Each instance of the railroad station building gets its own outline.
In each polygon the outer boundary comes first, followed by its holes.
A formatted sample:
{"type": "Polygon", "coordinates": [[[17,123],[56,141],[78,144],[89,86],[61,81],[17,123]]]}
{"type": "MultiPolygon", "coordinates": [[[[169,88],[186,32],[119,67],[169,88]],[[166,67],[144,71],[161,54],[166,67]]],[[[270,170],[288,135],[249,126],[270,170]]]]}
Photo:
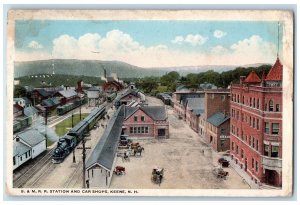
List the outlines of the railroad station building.
{"type": "Polygon", "coordinates": [[[283,66],[278,57],[267,76],[263,74],[261,78],[253,71],[247,77],[241,76],[239,84],[233,84],[231,87],[231,119],[230,123],[231,129],[230,135],[231,147],[230,151],[231,157],[238,165],[248,173],[255,182],[260,183],[264,183],[275,186],[282,186],[282,109],[282,78],[283,66]]]}
{"type": "Polygon", "coordinates": [[[124,115],[125,117],[123,125],[124,134],[128,135],[130,137],[144,137],[165,138],[169,138],[169,124],[168,119],[167,112],[164,106],[151,106],[131,107],[125,106],[124,115]]]}

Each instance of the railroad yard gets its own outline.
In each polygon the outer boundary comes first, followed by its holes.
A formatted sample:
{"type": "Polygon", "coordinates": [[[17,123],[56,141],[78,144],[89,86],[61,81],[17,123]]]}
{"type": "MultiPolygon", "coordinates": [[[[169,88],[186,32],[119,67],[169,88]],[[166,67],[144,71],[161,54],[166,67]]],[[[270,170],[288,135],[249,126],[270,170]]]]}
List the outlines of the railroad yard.
{"type": "MultiPolygon", "coordinates": [[[[112,177],[110,188],[136,188],[134,189],[156,188],[175,189],[173,188],[211,189],[220,188],[243,189],[249,188],[249,185],[245,183],[241,177],[230,167],[224,169],[230,173],[226,180],[217,178],[212,171],[214,168],[219,166],[217,160],[221,155],[213,151],[209,146],[202,142],[199,136],[183,121],[178,119],[173,112],[173,110],[168,105],[168,116],[170,124],[170,139],[153,139],[148,138],[132,139],[134,142],[138,142],[145,148],[141,156],[130,156],[130,161],[123,161],[121,157],[117,157],[116,165],[126,167],[126,174],[112,177]],[[164,177],[160,185],[150,182],[152,169],[157,167],[164,168],[164,177]]],[[[72,152],[61,164],[53,164],[50,159],[50,152],[44,155],[39,163],[24,175],[24,179],[29,178],[28,180],[22,182],[21,178],[15,181],[14,187],[43,188],[82,188],[82,149],[77,149],[83,145],[79,144],[75,150],[76,163],[73,163],[73,156],[72,152]]],[[[87,151],[87,158],[101,136],[105,127],[100,126],[90,132],[89,140],[86,143],[86,147],[91,147],[87,151]]],[[[147,103],[150,105],[163,105],[162,101],[154,97],[147,97],[147,103]]],[[[107,125],[107,119],[105,120],[100,120],[99,124],[107,125]]],[[[115,109],[109,109],[107,113],[111,116],[115,109]]],[[[122,153],[123,149],[118,151],[122,153]]]]}

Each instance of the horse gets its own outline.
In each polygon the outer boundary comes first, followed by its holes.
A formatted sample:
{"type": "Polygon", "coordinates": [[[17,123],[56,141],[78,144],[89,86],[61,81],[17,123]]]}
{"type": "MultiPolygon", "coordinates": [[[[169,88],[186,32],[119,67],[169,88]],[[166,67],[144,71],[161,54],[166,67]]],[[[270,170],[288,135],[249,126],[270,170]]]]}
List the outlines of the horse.
{"type": "Polygon", "coordinates": [[[139,153],[140,157],[143,150],[144,152],[144,148],[140,146],[139,146],[135,148],[134,151],[134,155],[135,157],[137,153],[139,153]]]}

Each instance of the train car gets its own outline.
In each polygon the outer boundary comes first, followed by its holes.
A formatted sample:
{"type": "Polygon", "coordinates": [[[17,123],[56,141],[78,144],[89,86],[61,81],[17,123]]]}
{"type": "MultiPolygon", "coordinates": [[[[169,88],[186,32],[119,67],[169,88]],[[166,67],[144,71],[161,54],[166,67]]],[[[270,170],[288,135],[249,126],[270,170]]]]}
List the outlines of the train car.
{"type": "Polygon", "coordinates": [[[57,146],[54,151],[52,158],[54,163],[61,163],[76,146],[95,125],[101,118],[103,118],[106,113],[106,110],[104,106],[103,106],[93,110],[85,119],[81,121],[77,124],[63,137],[59,140],[57,146]]]}
{"type": "Polygon", "coordinates": [[[107,101],[110,102],[111,102],[116,98],[117,94],[115,93],[113,93],[107,96],[107,101]]]}
{"type": "Polygon", "coordinates": [[[70,103],[57,107],[57,111],[58,115],[63,115],[72,110],[80,106],[81,105],[85,105],[83,104],[87,103],[87,98],[83,98],[78,100],[77,100],[71,103],[70,103]]]}
{"type": "Polygon", "coordinates": [[[14,121],[13,124],[13,131],[14,133],[20,131],[22,127],[21,126],[20,122],[16,121],[14,121]]]}

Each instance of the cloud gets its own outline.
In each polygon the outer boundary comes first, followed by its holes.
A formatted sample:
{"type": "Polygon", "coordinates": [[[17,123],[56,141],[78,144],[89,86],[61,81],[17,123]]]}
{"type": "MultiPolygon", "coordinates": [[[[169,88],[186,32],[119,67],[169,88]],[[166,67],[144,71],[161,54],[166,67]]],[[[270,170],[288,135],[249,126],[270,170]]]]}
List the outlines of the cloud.
{"type": "Polygon", "coordinates": [[[213,35],[214,35],[215,38],[221,38],[225,36],[226,34],[227,36],[227,33],[221,30],[215,30],[213,35]]]}
{"type": "Polygon", "coordinates": [[[43,45],[39,43],[36,41],[30,41],[32,42],[28,43],[27,47],[30,48],[35,49],[39,49],[43,48],[43,45]]]}
{"type": "Polygon", "coordinates": [[[200,35],[199,34],[193,35],[194,34],[189,34],[184,37],[182,36],[177,36],[171,41],[172,43],[181,45],[181,44],[185,43],[189,44],[193,46],[202,45],[208,40],[208,38],[200,35]]]}
{"type": "MultiPolygon", "coordinates": [[[[134,65],[142,67],[166,67],[181,66],[204,65],[241,65],[257,63],[273,63],[276,57],[276,46],[272,43],[266,41],[257,34],[236,42],[231,45],[227,46],[220,44],[211,48],[209,52],[201,52],[193,50],[188,51],[184,50],[170,48],[166,45],[162,44],[147,46],[137,41],[129,34],[119,30],[112,30],[101,36],[96,33],[87,33],[77,38],[66,34],[59,36],[53,40],[53,47],[51,52],[38,52],[38,50],[33,50],[29,52],[20,51],[16,50],[15,56],[17,61],[42,60],[52,58],[51,53],[54,58],[63,59],[99,60],[111,60],[122,61],[134,65]]],[[[190,43],[201,41],[194,35],[187,37],[178,36],[173,40],[178,44],[190,43]]]]}

